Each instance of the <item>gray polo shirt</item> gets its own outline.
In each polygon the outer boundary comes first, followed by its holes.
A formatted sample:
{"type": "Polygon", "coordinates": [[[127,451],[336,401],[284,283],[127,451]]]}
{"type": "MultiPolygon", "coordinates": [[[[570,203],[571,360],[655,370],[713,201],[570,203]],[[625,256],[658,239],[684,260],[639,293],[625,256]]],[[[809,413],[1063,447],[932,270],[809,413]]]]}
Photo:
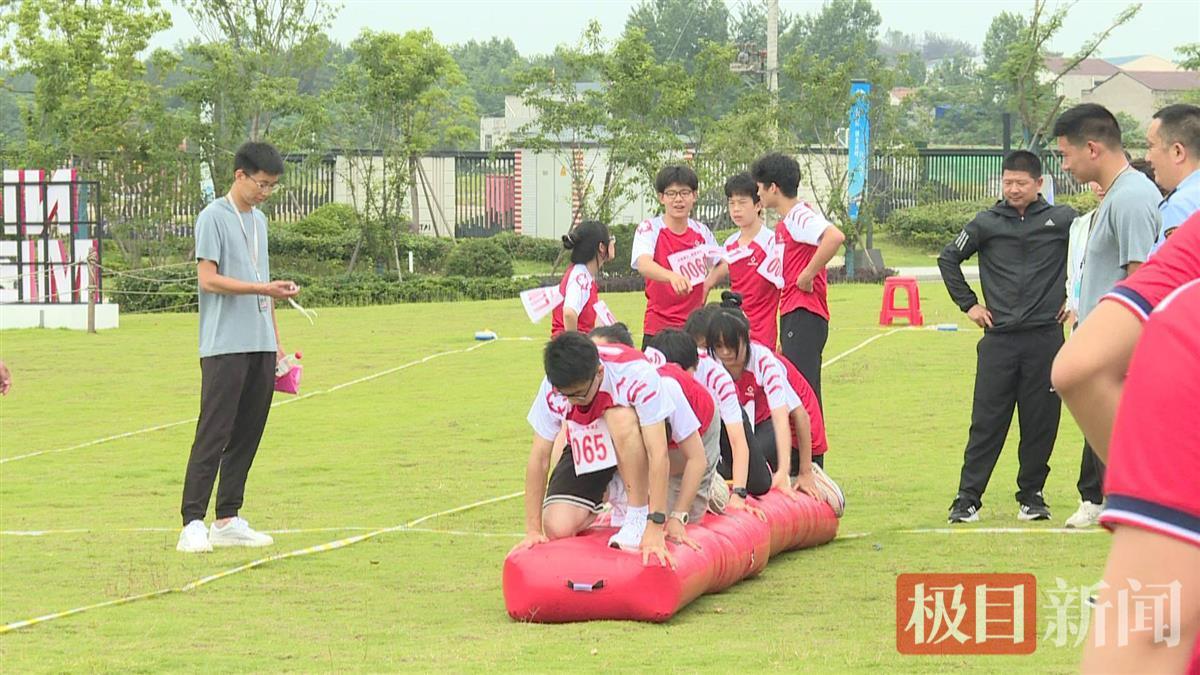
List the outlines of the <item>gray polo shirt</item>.
{"type": "Polygon", "coordinates": [[[1141,172],[1127,168],[1113,183],[1099,207],[1085,247],[1082,265],[1078,316],[1081,323],[1111,288],[1127,276],[1126,266],[1130,263],[1141,263],[1147,260],[1160,228],[1161,218],[1158,206],[1161,196],[1156,186],[1141,172]]]}
{"type": "MultiPolygon", "coordinates": [[[[239,213],[225,196],[211,202],[199,215],[195,229],[196,258],[216,262],[219,274],[250,283],[270,281],[270,270],[267,237],[267,223],[265,215],[257,209],[239,213]],[[251,249],[257,243],[257,273],[252,261],[251,249]]],[[[269,296],[210,294],[199,289],[199,350],[201,358],[225,354],[255,352],[273,352],[277,350],[269,296]]]]}

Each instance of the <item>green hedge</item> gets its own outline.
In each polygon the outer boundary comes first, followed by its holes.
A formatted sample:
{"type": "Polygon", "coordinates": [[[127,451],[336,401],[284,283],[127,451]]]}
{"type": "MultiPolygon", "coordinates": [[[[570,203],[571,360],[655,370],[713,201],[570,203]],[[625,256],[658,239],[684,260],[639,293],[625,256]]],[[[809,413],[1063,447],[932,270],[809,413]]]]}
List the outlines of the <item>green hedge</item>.
{"type": "Polygon", "coordinates": [[[553,264],[558,262],[559,257],[564,251],[560,240],[524,236],[506,231],[495,235],[490,239],[503,247],[508,253],[512,259],[529,260],[553,264]]]}
{"type": "Polygon", "coordinates": [[[929,252],[940,251],[980,211],[987,208],[992,202],[960,201],[951,201],[899,209],[891,213],[885,222],[885,229],[901,242],[929,252]]]}
{"type": "Polygon", "coordinates": [[[507,278],[513,275],[512,257],[500,244],[491,239],[464,239],[455,245],[447,257],[444,271],[449,276],[507,278]]]}
{"type": "Polygon", "coordinates": [[[1071,206],[1078,214],[1083,215],[1098,207],[1100,201],[1095,194],[1090,190],[1086,190],[1077,194],[1065,195],[1060,195],[1056,197],[1056,204],[1061,204],[1071,206]]]}
{"type": "Polygon", "coordinates": [[[187,265],[165,269],[151,270],[133,270],[126,272],[115,272],[104,277],[104,294],[119,305],[122,312],[173,311],[196,311],[197,295],[196,269],[187,265]]]}

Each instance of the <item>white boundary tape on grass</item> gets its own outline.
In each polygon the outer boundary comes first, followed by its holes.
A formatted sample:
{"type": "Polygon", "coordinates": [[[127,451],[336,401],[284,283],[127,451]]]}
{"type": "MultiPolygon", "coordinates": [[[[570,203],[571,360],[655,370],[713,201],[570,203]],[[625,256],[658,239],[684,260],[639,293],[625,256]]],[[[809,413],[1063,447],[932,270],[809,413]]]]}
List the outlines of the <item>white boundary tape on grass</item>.
{"type": "MultiPolygon", "coordinates": [[[[272,408],[292,403],[315,396],[334,392],[344,388],[363,383],[413,367],[444,356],[472,352],[492,342],[500,340],[513,341],[533,341],[531,337],[515,337],[484,341],[467,348],[436,353],[398,366],[337,385],[325,390],[314,391],[290,398],[274,402],[272,408]]],[[[39,451],[11,457],[0,458],[0,464],[46,455],[81,449],[113,441],[193,423],[197,421],[196,416],[188,419],[162,424],[100,438],[66,447],[39,451]]]]}
{"type": "Polygon", "coordinates": [[[392,532],[415,530],[417,525],[438,517],[458,513],[521,496],[523,491],[478,501],[423,516],[407,523],[288,552],[271,555],[210,575],[196,579],[182,586],[167,588],[70,609],[24,620],[8,623],[0,627],[1,634],[96,609],[127,604],[140,600],[176,593],[186,593],[221,579],[276,561],[339,549],[392,532]]]}
{"type": "MultiPolygon", "coordinates": [[[[523,491],[478,501],[427,515],[407,523],[280,554],[270,555],[193,581],[179,587],[168,588],[125,597],[5,624],[0,627],[1,634],[96,609],[127,604],[137,601],[177,593],[186,593],[213,582],[276,561],[340,549],[384,534],[401,531],[419,531],[416,526],[434,518],[461,512],[515,498],[524,495],[523,491]]],[[[438,353],[410,363],[334,387],[328,391],[377,378],[445,355],[473,351],[487,344],[483,342],[469,348],[438,353]]],[[[872,337],[825,362],[823,368],[831,365],[877,340],[907,328],[897,328],[872,337]]],[[[51,452],[58,452],[97,444],[115,437],[55,451],[43,451],[0,461],[0,463],[51,452]]],[[[125,437],[152,430],[147,429],[117,436],[125,437]]],[[[863,533],[846,537],[855,538],[867,535],[863,533]]],[[[459,531],[438,531],[459,535],[459,531]]],[[[532,338],[508,338],[516,340],[532,340],[532,338]]],[[[308,396],[325,392],[312,392],[308,396]]],[[[164,428],[169,425],[161,425],[155,428],[164,428]]],[[[184,421],[173,425],[188,423],[184,421]]]]}

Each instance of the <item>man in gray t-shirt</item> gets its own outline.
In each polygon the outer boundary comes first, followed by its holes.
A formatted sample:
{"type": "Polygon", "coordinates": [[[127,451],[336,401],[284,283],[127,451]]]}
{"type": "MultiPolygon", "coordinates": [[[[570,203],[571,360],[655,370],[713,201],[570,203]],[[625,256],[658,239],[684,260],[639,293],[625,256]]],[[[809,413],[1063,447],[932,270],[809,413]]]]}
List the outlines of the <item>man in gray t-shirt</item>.
{"type": "Polygon", "coordinates": [[[274,543],[270,536],[253,530],[238,513],[242,505],[246,480],[264,430],[273,395],[277,363],[284,356],[275,319],[274,300],[294,297],[299,291],[292,281],[271,281],[265,216],[257,208],[275,189],[284,170],[283,159],[275,148],[265,143],[249,142],[240,147],[234,158],[235,174],[229,193],[209,204],[198,217],[195,230],[199,301],[199,350],[202,379],[200,413],[185,475],[181,512],[184,526],[177,545],[179,551],[191,553],[211,551],[214,546],[265,546],[274,543]],[[204,520],[215,483],[217,490],[213,528],[205,529],[204,520]]]}
{"type": "MultiPolygon", "coordinates": [[[[1081,104],[1063,113],[1055,123],[1053,132],[1063,156],[1062,166],[1081,183],[1095,182],[1107,190],[1087,235],[1082,262],[1078,320],[1081,324],[1110,289],[1131,274],[1148,258],[1161,223],[1158,207],[1160,195],[1153,182],[1130,166],[1122,144],[1120,128],[1114,116],[1105,108],[1096,104],[1081,104]]],[[[1097,523],[1103,504],[1103,465],[1085,441],[1077,486],[1081,500],[1079,508],[1065,523],[1067,527],[1085,527],[1097,523]]]]}

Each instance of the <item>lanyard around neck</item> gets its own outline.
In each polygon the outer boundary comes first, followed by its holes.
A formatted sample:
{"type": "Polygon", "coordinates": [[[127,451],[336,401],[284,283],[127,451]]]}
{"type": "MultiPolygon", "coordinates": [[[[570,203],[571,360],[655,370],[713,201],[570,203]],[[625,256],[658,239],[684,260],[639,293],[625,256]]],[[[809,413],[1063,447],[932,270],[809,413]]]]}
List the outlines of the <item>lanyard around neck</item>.
{"type": "Polygon", "coordinates": [[[232,206],[238,219],[239,224],[243,237],[252,265],[256,280],[262,281],[259,277],[258,261],[259,255],[259,240],[257,227],[253,217],[253,211],[251,211],[251,229],[253,232],[253,242],[247,231],[240,211],[232,199],[226,194],[226,199],[232,206]]]}

